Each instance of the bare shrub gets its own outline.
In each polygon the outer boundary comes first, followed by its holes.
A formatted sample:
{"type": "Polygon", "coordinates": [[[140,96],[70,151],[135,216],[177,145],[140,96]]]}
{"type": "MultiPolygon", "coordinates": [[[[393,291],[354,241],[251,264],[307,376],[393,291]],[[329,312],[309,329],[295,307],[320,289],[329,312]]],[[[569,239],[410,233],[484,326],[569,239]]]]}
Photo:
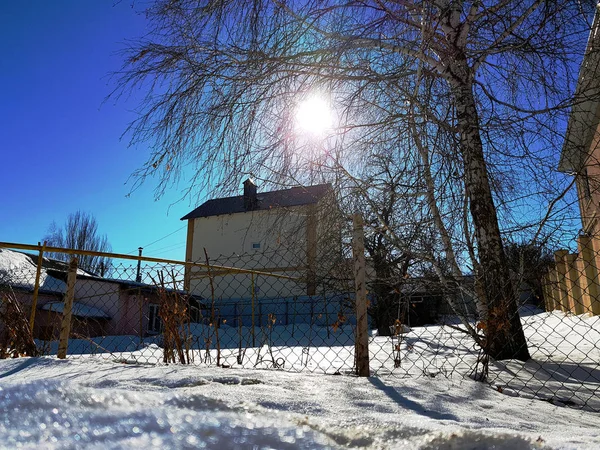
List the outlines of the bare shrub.
{"type": "Polygon", "coordinates": [[[180,293],[177,289],[177,285],[174,272],[171,274],[172,288],[168,288],[165,283],[165,278],[162,272],[158,272],[158,284],[155,279],[153,281],[159,288],[159,296],[160,302],[159,313],[163,326],[163,363],[174,363],[187,364],[192,363],[190,349],[191,336],[189,328],[189,312],[187,296],[180,293]]]}
{"type": "Polygon", "coordinates": [[[38,352],[28,320],[24,311],[21,305],[12,291],[5,291],[0,293],[1,298],[0,313],[0,322],[3,326],[0,329],[0,359],[15,358],[25,356],[37,356],[38,352]]]}

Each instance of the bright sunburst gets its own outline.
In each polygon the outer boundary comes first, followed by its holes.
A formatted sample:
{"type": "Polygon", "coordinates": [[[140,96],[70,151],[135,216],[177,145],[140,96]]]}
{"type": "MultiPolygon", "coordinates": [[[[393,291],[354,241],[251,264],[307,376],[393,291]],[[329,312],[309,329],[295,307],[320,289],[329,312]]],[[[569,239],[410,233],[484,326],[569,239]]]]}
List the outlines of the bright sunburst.
{"type": "Polygon", "coordinates": [[[332,116],[329,104],[324,100],[317,96],[312,96],[303,101],[298,105],[296,113],[296,119],[297,125],[302,131],[317,135],[320,135],[332,127],[332,116]]]}

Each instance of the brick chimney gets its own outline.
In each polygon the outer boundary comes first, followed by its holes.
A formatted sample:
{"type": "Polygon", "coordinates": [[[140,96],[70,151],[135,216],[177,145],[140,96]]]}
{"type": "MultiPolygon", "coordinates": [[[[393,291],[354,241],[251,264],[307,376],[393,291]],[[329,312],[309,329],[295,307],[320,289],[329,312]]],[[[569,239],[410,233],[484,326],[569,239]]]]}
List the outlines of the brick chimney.
{"type": "Polygon", "coordinates": [[[244,192],[243,197],[245,210],[249,211],[255,209],[257,206],[257,188],[252,179],[249,178],[243,182],[244,192]]]}

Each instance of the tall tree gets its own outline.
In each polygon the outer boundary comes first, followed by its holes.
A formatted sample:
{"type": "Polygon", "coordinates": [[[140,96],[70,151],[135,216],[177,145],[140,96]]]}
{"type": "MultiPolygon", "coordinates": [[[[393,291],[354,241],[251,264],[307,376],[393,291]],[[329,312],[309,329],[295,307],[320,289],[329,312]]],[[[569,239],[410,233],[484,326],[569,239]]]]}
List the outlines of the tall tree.
{"type": "MultiPolygon", "coordinates": [[[[147,13],[154,30],[127,50],[117,94],[142,86],[147,92],[138,120],[131,124],[132,142],[148,140],[153,144],[147,164],[137,172],[140,182],[148,175],[160,176],[159,192],[184,173],[184,167],[194,166],[189,189],[208,187],[221,190],[251,171],[277,183],[313,179],[316,169],[328,168],[340,188],[351,186],[360,175],[372,148],[401,145],[406,132],[416,145],[427,182],[425,199],[446,261],[452,265],[453,276],[461,274],[456,230],[461,230],[475,275],[485,338],[481,342],[487,354],[497,359],[530,358],[519,317],[501,234],[497,204],[508,205],[504,194],[510,194],[533,159],[544,162],[535,168],[549,167],[548,149],[556,148],[556,126],[572,102],[573,54],[582,53],[589,30],[587,20],[593,11],[593,2],[526,0],[366,0],[308,0],[302,1],[268,0],[157,0],[147,13]],[[297,132],[292,118],[300,100],[320,94],[335,107],[337,127],[319,145],[297,132]],[[426,138],[432,126],[449,134],[451,145],[440,146],[426,138]],[[468,211],[461,225],[447,219],[453,210],[468,211]]],[[[395,230],[386,229],[382,232],[393,235],[395,230]]]]}
{"type": "MultiPolygon", "coordinates": [[[[47,243],[47,245],[78,250],[83,250],[99,252],[111,252],[112,249],[106,235],[99,234],[97,221],[94,216],[88,213],[79,210],[68,216],[64,226],[57,225],[56,222],[52,222],[44,239],[47,243]]],[[[110,259],[100,256],[77,254],[78,264],[80,268],[95,274],[103,275],[109,269],[110,263],[110,259]]],[[[55,252],[50,255],[56,259],[64,261],[69,261],[72,255],[65,253],[55,252]]]]}

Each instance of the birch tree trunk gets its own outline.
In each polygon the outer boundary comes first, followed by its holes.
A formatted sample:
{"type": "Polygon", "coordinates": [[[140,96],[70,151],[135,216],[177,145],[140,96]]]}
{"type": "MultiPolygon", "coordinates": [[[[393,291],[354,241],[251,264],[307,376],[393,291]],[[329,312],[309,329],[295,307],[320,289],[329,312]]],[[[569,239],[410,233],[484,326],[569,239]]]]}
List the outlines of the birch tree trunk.
{"type": "Polygon", "coordinates": [[[456,108],[457,120],[460,132],[460,149],[464,163],[465,186],[476,236],[479,267],[476,276],[476,290],[479,294],[481,318],[485,335],[484,349],[488,355],[497,360],[514,359],[525,361],[530,358],[524,333],[521,324],[509,270],[508,262],[504,251],[481,140],[479,119],[474,98],[471,72],[465,58],[456,58],[454,64],[450,66],[450,72],[454,75],[450,81],[450,85],[456,108]]]}

